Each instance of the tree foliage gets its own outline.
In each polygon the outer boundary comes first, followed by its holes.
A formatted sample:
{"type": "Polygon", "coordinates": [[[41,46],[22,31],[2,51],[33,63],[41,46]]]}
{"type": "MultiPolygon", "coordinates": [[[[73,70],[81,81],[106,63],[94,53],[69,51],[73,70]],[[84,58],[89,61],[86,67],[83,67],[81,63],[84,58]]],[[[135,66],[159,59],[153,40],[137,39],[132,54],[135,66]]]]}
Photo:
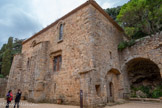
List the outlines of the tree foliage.
{"type": "Polygon", "coordinates": [[[15,38],[13,45],[13,49],[12,53],[13,55],[21,53],[22,45],[21,45],[23,41],[24,40],[21,40],[17,38],[15,38]]]}
{"type": "Polygon", "coordinates": [[[1,72],[4,76],[8,75],[10,70],[11,64],[12,52],[13,38],[14,37],[10,37],[8,40],[8,42],[6,46],[5,50],[2,57],[2,67],[1,72]]]}
{"type": "Polygon", "coordinates": [[[136,43],[134,39],[129,40],[131,41],[124,41],[120,42],[118,46],[118,50],[121,51],[127,47],[131,47],[132,46],[136,43]]]}
{"type": "Polygon", "coordinates": [[[118,16],[117,15],[117,20],[120,25],[124,28],[126,34],[131,38],[132,38],[136,39],[142,37],[140,36],[144,36],[148,35],[153,34],[160,31],[162,28],[162,17],[161,19],[162,13],[162,0],[132,0],[127,3],[128,4],[123,5],[118,16]]]}
{"type": "Polygon", "coordinates": [[[5,75],[3,76],[7,76],[9,73],[11,66],[13,58],[14,55],[20,53],[21,53],[22,45],[21,45],[23,40],[18,40],[20,39],[15,38],[13,42],[13,37],[9,37],[8,42],[7,44],[3,44],[3,45],[0,51],[0,74],[5,75]]]}
{"type": "Polygon", "coordinates": [[[112,19],[116,21],[116,17],[117,17],[120,11],[121,7],[122,6],[119,6],[115,8],[109,8],[105,9],[105,12],[109,14],[112,18],[112,19]]]}

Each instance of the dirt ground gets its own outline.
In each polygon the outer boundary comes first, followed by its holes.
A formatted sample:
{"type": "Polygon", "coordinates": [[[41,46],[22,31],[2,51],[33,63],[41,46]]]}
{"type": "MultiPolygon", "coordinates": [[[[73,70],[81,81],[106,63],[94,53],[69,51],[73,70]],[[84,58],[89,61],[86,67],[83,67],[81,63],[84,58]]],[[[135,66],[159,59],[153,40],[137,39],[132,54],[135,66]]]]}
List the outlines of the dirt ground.
{"type": "MultiPolygon", "coordinates": [[[[108,106],[104,108],[162,108],[162,103],[157,103],[141,102],[129,102],[131,103],[121,104],[122,105],[108,106]]],[[[62,105],[50,104],[37,104],[29,103],[25,101],[21,101],[21,103],[20,108],[81,108],[78,106],[62,105]]],[[[0,108],[5,108],[5,105],[6,103],[4,99],[0,98],[0,108]]],[[[10,106],[12,106],[9,108],[13,108],[13,101],[10,106]]]]}
{"type": "Polygon", "coordinates": [[[128,103],[119,105],[116,105],[112,107],[108,106],[104,108],[162,108],[162,103],[157,103],[143,102],[132,102],[128,103]]]}

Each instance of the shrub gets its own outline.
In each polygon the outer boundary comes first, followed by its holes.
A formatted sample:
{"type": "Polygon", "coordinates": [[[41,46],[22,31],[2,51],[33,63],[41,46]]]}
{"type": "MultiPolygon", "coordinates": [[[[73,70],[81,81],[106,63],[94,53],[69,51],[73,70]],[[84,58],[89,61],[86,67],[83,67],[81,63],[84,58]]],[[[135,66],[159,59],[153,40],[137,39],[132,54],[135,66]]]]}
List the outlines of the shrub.
{"type": "Polygon", "coordinates": [[[136,96],[137,98],[136,91],[135,90],[131,90],[131,97],[135,98],[136,96]]]}
{"type": "Polygon", "coordinates": [[[132,35],[132,39],[139,39],[147,36],[150,35],[142,32],[143,31],[140,31],[136,32],[136,33],[132,35]]]}
{"type": "Polygon", "coordinates": [[[152,98],[157,98],[162,97],[162,86],[159,86],[153,90],[152,94],[152,98]]]}
{"type": "Polygon", "coordinates": [[[127,42],[128,41],[123,41],[119,43],[118,47],[118,51],[119,50],[121,51],[127,47],[130,47],[134,45],[135,44],[135,40],[133,39],[131,39],[131,40],[127,42]]]}
{"type": "Polygon", "coordinates": [[[135,44],[135,40],[133,39],[128,42],[128,47],[130,47],[134,45],[135,44]]]}
{"type": "Polygon", "coordinates": [[[120,43],[119,42],[118,49],[119,50],[121,51],[127,47],[127,43],[128,42],[124,41],[120,43]]]}
{"type": "Polygon", "coordinates": [[[142,86],[138,88],[140,89],[138,90],[140,90],[145,93],[148,94],[150,90],[150,87],[148,86],[142,86]]]}
{"type": "Polygon", "coordinates": [[[0,78],[4,78],[5,77],[1,74],[0,73],[0,78]]]}
{"type": "Polygon", "coordinates": [[[142,86],[138,88],[140,90],[147,95],[147,98],[152,98],[152,94],[150,92],[152,88],[149,86],[142,86]]]}
{"type": "MultiPolygon", "coordinates": [[[[138,91],[140,91],[147,95],[147,98],[151,98],[151,92],[150,94],[151,88],[150,86],[141,86],[137,88],[133,87],[131,87],[132,92],[133,90],[132,94],[133,92],[136,93],[138,91]]],[[[135,94],[133,94],[133,97],[137,95],[135,94]]]]}
{"type": "Polygon", "coordinates": [[[137,97],[136,92],[140,90],[141,91],[147,95],[147,98],[157,98],[162,97],[162,85],[160,85],[154,88],[154,89],[150,86],[141,86],[137,88],[133,87],[131,87],[131,97],[136,97],[136,95],[137,97]]]}

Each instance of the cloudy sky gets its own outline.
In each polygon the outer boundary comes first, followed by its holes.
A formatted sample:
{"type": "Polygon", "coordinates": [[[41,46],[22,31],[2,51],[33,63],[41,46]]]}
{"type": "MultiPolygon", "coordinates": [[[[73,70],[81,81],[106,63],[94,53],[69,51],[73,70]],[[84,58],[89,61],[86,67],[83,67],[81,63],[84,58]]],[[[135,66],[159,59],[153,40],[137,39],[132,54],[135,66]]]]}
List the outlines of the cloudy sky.
{"type": "MultiPolygon", "coordinates": [[[[28,38],[40,30],[53,22],[57,19],[69,12],[86,1],[88,0],[0,0],[0,47],[1,47],[3,43],[7,42],[8,37],[11,36],[17,38],[23,39],[28,38]]],[[[97,3],[103,8],[110,8],[122,5],[128,2],[130,0],[96,0],[97,3]]]]}

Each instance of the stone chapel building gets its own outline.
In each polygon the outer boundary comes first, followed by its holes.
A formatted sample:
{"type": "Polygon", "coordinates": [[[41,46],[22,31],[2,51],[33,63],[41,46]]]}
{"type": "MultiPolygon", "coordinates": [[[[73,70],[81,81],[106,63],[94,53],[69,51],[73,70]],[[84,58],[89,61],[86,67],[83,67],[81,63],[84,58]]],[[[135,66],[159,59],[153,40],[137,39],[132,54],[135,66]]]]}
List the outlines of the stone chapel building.
{"type": "Polygon", "coordinates": [[[144,70],[145,79],[150,78],[150,75],[154,76],[154,80],[158,81],[161,80],[162,74],[162,38],[161,34],[138,41],[135,45],[130,48],[127,48],[122,51],[118,51],[118,44],[125,39],[124,31],[96,2],[92,0],[88,0],[88,1],[64,16],[23,42],[22,49],[22,53],[14,56],[14,57],[8,81],[7,90],[12,89],[14,93],[16,89],[21,89],[23,92],[23,97],[29,101],[38,102],[47,102],[56,103],[57,99],[61,99],[63,103],[79,105],[80,101],[80,90],[83,90],[84,105],[93,106],[100,104],[106,104],[107,102],[116,101],[123,98],[130,93],[130,86],[136,82],[130,79],[135,75],[136,70],[144,70]],[[139,65],[137,69],[135,65],[139,65]],[[151,72],[148,76],[147,72],[151,72]],[[146,68],[142,68],[143,65],[146,68]]]}

